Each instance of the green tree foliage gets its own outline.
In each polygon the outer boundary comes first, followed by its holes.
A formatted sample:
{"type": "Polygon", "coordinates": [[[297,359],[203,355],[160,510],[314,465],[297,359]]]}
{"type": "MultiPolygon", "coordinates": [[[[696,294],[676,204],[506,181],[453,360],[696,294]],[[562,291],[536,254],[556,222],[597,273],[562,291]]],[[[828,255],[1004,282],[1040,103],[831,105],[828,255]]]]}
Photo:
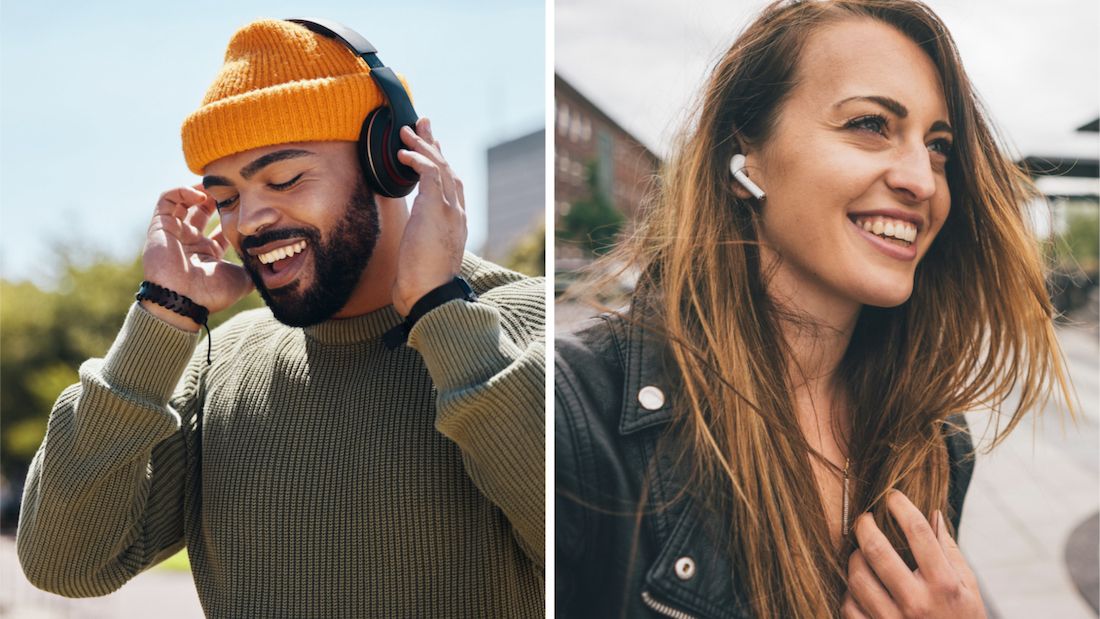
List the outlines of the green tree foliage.
{"type": "Polygon", "coordinates": [[[609,251],[613,246],[626,219],[623,213],[614,207],[611,201],[598,187],[598,164],[594,161],[587,165],[587,183],[589,190],[589,198],[572,203],[568,212],[561,219],[561,228],[558,232],[559,237],[580,243],[591,254],[600,255],[609,251]]]}
{"type": "Polygon", "coordinates": [[[530,276],[541,276],[545,274],[545,254],[546,250],[545,235],[545,225],[539,225],[538,227],[522,237],[511,252],[502,262],[502,266],[530,276]]]}
{"type": "MultiPolygon", "coordinates": [[[[31,283],[0,281],[0,449],[0,466],[8,480],[21,475],[41,442],[53,403],[64,388],[78,381],[78,366],[87,359],[104,356],[120,328],[142,277],[140,260],[122,262],[102,256],[85,256],[72,252],[58,256],[61,274],[54,286],[44,289],[31,283]]],[[[239,311],[263,305],[257,294],[252,293],[232,308],[210,318],[211,329],[239,311]]]]}
{"type": "Polygon", "coordinates": [[[1097,273],[1100,257],[1100,209],[1078,209],[1070,213],[1067,218],[1066,232],[1064,236],[1065,243],[1073,257],[1083,270],[1089,273],[1097,273]]]}

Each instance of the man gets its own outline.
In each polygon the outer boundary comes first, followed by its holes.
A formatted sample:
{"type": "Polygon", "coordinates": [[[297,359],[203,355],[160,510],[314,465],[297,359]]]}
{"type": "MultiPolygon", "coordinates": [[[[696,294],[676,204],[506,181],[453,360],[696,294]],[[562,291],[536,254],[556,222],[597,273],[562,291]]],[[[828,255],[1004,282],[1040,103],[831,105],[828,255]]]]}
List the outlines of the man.
{"type": "Polygon", "coordinates": [[[184,152],[191,170],[204,176],[202,186],[176,188],[160,196],[142,256],[145,281],[109,354],[81,365],[81,383],[62,392],[28,476],[18,536],[19,555],[28,578],[41,588],[70,596],[104,595],[186,545],[203,609],[213,617],[331,616],[518,617],[543,613],[543,485],[544,285],[463,253],[466,232],[462,184],[446,164],[426,118],[401,131],[399,161],[420,175],[419,193],[412,205],[375,194],[365,183],[354,141],[366,114],[386,102],[362,61],[341,43],[290,22],[267,20],[248,25],[232,37],[224,66],[201,106],[184,124],[184,152]],[[255,285],[269,308],[240,314],[213,332],[209,348],[196,346],[205,313],[230,307],[255,285]],[[243,267],[222,259],[230,245],[241,255],[243,267]],[[209,237],[202,234],[216,211],[221,223],[209,237]],[[457,286],[477,294],[443,294],[457,286]]]}

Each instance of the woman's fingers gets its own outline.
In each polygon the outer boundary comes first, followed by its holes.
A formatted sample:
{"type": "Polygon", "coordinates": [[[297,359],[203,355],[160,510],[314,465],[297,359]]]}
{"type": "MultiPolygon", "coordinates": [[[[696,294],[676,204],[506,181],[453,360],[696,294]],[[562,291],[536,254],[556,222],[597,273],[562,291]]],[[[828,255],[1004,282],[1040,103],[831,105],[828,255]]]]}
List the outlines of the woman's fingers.
{"type": "Polygon", "coordinates": [[[941,511],[937,510],[934,517],[937,523],[936,530],[938,542],[947,559],[961,578],[971,574],[969,566],[961,552],[959,547],[948,531],[941,511]]]}
{"type": "Polygon", "coordinates": [[[920,584],[916,576],[909,568],[895,550],[887,538],[878,527],[870,513],[865,513],[856,520],[854,529],[859,547],[864,558],[891,595],[896,600],[916,589],[920,584]]]}
{"type": "Polygon", "coordinates": [[[956,577],[955,571],[949,562],[933,528],[920,510],[902,492],[894,490],[887,494],[886,503],[890,512],[903,531],[921,573],[927,576],[938,577],[948,575],[956,577]]]}
{"type": "Polygon", "coordinates": [[[840,609],[840,616],[844,619],[871,619],[871,616],[864,612],[863,610],[855,600],[849,590],[844,597],[840,609]]]}
{"type": "Polygon", "coordinates": [[[848,592],[861,611],[865,611],[871,616],[878,618],[898,618],[902,616],[891,596],[880,581],[864,558],[861,550],[855,550],[849,559],[848,568],[848,592]]]}

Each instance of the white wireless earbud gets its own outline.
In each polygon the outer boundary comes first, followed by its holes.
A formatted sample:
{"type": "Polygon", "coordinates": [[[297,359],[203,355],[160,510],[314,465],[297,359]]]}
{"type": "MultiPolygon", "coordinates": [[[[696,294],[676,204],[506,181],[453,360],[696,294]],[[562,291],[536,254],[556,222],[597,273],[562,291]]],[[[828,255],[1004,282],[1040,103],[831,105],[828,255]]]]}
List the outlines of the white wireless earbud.
{"type": "Polygon", "coordinates": [[[766,196],[765,192],[748,177],[744,171],[746,160],[744,154],[736,154],[732,156],[730,163],[730,170],[734,178],[758,200],[763,200],[766,196]]]}

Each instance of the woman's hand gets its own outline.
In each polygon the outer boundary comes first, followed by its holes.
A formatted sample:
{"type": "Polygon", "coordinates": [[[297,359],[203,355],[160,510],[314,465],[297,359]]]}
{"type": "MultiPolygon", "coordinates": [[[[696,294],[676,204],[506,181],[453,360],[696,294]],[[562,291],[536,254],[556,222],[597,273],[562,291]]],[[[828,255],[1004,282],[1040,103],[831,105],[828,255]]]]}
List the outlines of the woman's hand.
{"type": "Polygon", "coordinates": [[[848,568],[848,590],[841,606],[841,616],[847,618],[943,618],[958,619],[986,617],[975,576],[968,566],[957,545],[946,530],[941,512],[936,511],[931,525],[916,506],[900,491],[891,491],[886,500],[889,511],[902,528],[918,566],[917,570],[911,571],[876,524],[871,514],[864,514],[857,519],[854,528],[859,548],[850,557],[848,568]]]}

